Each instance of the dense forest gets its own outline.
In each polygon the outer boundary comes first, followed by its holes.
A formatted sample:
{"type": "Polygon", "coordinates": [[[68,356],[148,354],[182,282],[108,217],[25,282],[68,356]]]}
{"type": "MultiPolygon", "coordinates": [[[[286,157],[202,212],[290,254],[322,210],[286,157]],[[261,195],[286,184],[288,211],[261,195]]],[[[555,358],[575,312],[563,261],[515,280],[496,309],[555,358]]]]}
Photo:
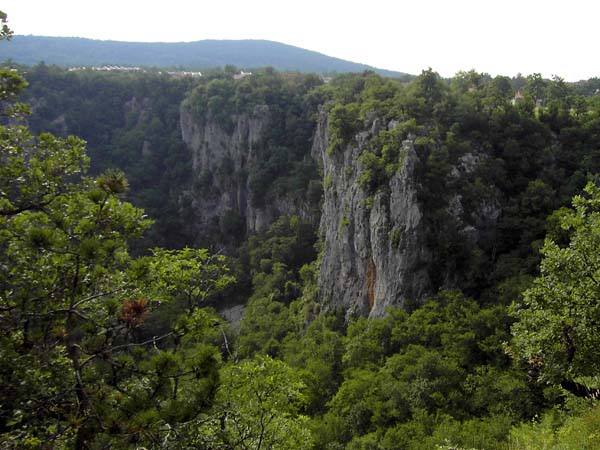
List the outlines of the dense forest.
{"type": "MultiPolygon", "coordinates": [[[[371,71],[336,76],[330,81],[316,75],[261,69],[240,80],[234,67],[210,70],[198,78],[155,73],[74,71],[44,64],[0,68],[2,120],[0,139],[0,447],[10,449],[312,449],[316,450],[469,449],[595,449],[600,447],[599,371],[600,187],[600,78],[574,84],[534,74],[509,78],[464,71],[447,81],[429,68],[411,81],[385,78],[371,71]]],[[[11,36],[5,26],[1,41],[11,36]]]]}

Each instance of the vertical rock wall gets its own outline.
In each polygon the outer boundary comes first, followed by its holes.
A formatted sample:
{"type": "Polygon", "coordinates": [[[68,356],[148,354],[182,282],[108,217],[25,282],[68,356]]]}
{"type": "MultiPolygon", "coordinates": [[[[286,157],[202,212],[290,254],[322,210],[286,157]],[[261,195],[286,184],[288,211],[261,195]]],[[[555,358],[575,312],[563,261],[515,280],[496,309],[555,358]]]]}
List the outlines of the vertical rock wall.
{"type": "MultiPolygon", "coordinates": [[[[180,110],[180,125],[183,140],[191,152],[195,187],[190,190],[191,204],[197,218],[196,226],[200,232],[212,222],[218,221],[225,213],[232,211],[238,214],[244,220],[248,233],[264,230],[281,215],[297,215],[303,220],[316,222],[310,205],[302,204],[284,195],[272,198],[260,205],[253,201],[252,194],[248,184],[248,176],[259,161],[260,155],[260,147],[264,142],[272,122],[272,113],[267,105],[258,105],[249,113],[241,114],[231,117],[231,127],[226,127],[220,122],[209,117],[201,121],[196,120],[184,106],[180,110]]],[[[268,184],[274,180],[263,180],[268,184]]]]}
{"type": "Polygon", "coordinates": [[[252,209],[248,201],[248,192],[246,175],[249,166],[253,164],[255,157],[255,147],[261,139],[269,123],[270,113],[267,106],[256,106],[251,114],[243,114],[234,118],[232,131],[228,132],[216,121],[208,119],[204,121],[196,121],[188,110],[181,108],[180,123],[183,140],[192,153],[192,161],[196,182],[208,184],[203,195],[192,191],[193,199],[192,206],[199,216],[201,224],[205,223],[231,209],[246,218],[248,229],[253,230],[262,225],[257,218],[260,214],[252,209]]]}
{"type": "Polygon", "coordinates": [[[400,169],[389,179],[389,185],[370,196],[361,188],[358,182],[362,168],[358,158],[379,131],[379,126],[372,126],[370,131],[363,131],[345,148],[332,154],[327,153],[328,135],[327,115],[322,113],[319,120],[311,154],[322,164],[325,188],[320,230],[324,246],[319,276],[319,286],[320,298],[326,308],[344,307],[348,315],[381,316],[389,305],[403,306],[407,300],[419,300],[429,293],[431,285],[427,270],[432,257],[425,244],[425,231],[422,221],[422,212],[417,199],[418,185],[415,172],[418,160],[411,140],[404,141],[399,153],[400,169]]]}

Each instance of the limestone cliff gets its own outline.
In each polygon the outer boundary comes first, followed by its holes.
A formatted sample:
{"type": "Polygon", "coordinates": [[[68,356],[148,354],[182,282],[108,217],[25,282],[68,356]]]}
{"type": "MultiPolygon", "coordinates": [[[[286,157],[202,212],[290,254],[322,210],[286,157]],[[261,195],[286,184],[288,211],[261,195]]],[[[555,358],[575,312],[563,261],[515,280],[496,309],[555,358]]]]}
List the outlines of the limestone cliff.
{"type": "Polygon", "coordinates": [[[329,153],[327,149],[329,137],[327,115],[323,112],[320,117],[312,150],[313,157],[322,161],[325,193],[320,228],[324,246],[319,277],[320,298],[327,308],[343,307],[349,315],[382,316],[389,305],[402,306],[407,299],[419,299],[430,292],[431,286],[427,268],[431,258],[425,242],[425,230],[422,221],[423,214],[417,198],[418,183],[415,172],[418,158],[411,140],[405,140],[399,152],[399,170],[390,178],[387,186],[371,196],[360,187],[359,179],[362,169],[359,157],[381,129],[377,122],[370,130],[359,133],[352,142],[340,151],[329,153]]]}
{"type": "MultiPolygon", "coordinates": [[[[311,214],[306,206],[283,195],[270,195],[267,201],[260,199],[253,195],[249,176],[260,162],[260,150],[264,148],[267,134],[273,118],[268,105],[258,105],[249,113],[243,113],[231,117],[231,122],[226,124],[209,116],[202,120],[197,120],[186,107],[182,106],[180,113],[180,125],[183,140],[191,152],[194,177],[193,186],[189,192],[191,206],[196,216],[196,225],[200,232],[205,232],[211,227],[220,226],[223,233],[239,232],[243,236],[245,230],[249,232],[261,231],[267,227],[279,216],[296,214],[307,220],[311,219],[311,214]],[[241,222],[235,227],[235,221],[241,222]]],[[[273,179],[264,179],[261,183],[269,184],[273,179]]]]}

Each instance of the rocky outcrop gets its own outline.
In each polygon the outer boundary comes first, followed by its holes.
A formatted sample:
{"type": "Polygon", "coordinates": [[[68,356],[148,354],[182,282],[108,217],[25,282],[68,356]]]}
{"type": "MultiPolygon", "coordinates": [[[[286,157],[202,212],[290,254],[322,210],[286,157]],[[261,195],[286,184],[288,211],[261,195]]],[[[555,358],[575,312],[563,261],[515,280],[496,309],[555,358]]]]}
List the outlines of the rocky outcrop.
{"type": "MultiPolygon", "coordinates": [[[[360,187],[359,180],[362,169],[359,157],[368,147],[371,139],[380,132],[382,125],[375,122],[360,134],[346,147],[331,154],[327,152],[328,136],[327,114],[321,113],[312,150],[313,157],[321,161],[324,175],[324,200],[320,228],[324,246],[319,275],[319,296],[326,308],[343,307],[349,316],[354,315],[382,316],[389,305],[402,306],[408,300],[419,300],[431,291],[431,284],[427,269],[432,257],[427,248],[423,214],[417,198],[418,184],[416,174],[418,158],[411,140],[405,140],[399,152],[399,169],[389,180],[387,186],[370,195],[360,187]]],[[[396,123],[390,123],[387,127],[394,127],[396,123]]]]}
{"type": "Polygon", "coordinates": [[[51,123],[51,124],[56,131],[57,129],[57,133],[62,136],[67,136],[69,133],[69,131],[67,123],[65,116],[65,114],[60,114],[59,116],[54,119],[51,123]]]}
{"type": "Polygon", "coordinates": [[[231,117],[231,123],[225,124],[208,116],[205,120],[196,120],[190,111],[183,106],[180,112],[180,125],[183,140],[192,153],[192,163],[194,175],[194,186],[189,193],[197,221],[197,226],[201,232],[203,228],[222,219],[226,215],[232,213],[244,222],[246,231],[251,232],[264,230],[281,215],[298,215],[305,220],[309,218],[308,208],[284,196],[271,196],[268,202],[258,202],[252,197],[248,176],[258,162],[260,145],[264,145],[265,136],[272,119],[269,107],[265,105],[258,105],[250,112],[231,117]]]}
{"type": "Polygon", "coordinates": [[[180,117],[180,122],[183,141],[185,142],[192,152],[193,169],[200,175],[204,175],[214,172],[220,168],[229,160],[233,164],[232,169],[239,171],[244,169],[254,159],[254,149],[263,136],[270,120],[270,111],[266,105],[255,106],[251,114],[241,114],[232,118],[233,126],[231,131],[227,131],[220,122],[209,117],[205,120],[199,121],[195,120],[191,112],[182,106],[180,117]]]}
{"type": "MultiPolygon", "coordinates": [[[[150,98],[146,97],[138,97],[134,96],[123,104],[123,122],[126,128],[131,129],[138,127],[142,127],[151,121],[153,115],[152,102],[150,98]]],[[[140,148],[140,153],[143,158],[151,158],[155,155],[154,146],[152,142],[146,139],[144,139],[140,148]]]]}
{"type": "Polygon", "coordinates": [[[150,119],[152,113],[151,100],[147,97],[139,98],[135,96],[123,104],[123,112],[126,125],[130,127],[138,126],[146,122],[150,119]]]}
{"type": "MultiPolygon", "coordinates": [[[[463,203],[463,194],[456,193],[448,199],[446,211],[453,220],[463,236],[472,244],[477,244],[489,234],[494,233],[497,224],[502,214],[502,208],[500,202],[501,194],[497,187],[487,184],[485,193],[480,193],[477,204],[472,206],[470,211],[466,212],[463,203]]],[[[464,184],[464,180],[477,170],[481,164],[489,160],[489,155],[482,152],[468,152],[460,157],[451,170],[447,178],[447,183],[464,184]]]]}
{"type": "Polygon", "coordinates": [[[247,181],[245,175],[254,160],[255,148],[269,123],[270,113],[266,106],[257,106],[251,114],[240,115],[233,120],[233,129],[228,132],[218,121],[208,118],[202,121],[195,120],[190,111],[182,107],[180,115],[181,137],[192,153],[192,163],[196,187],[192,191],[192,206],[199,221],[199,228],[222,216],[225,211],[233,211],[243,217],[253,217],[246,223],[250,230],[258,221],[255,217],[261,214],[249,210],[247,181]]]}

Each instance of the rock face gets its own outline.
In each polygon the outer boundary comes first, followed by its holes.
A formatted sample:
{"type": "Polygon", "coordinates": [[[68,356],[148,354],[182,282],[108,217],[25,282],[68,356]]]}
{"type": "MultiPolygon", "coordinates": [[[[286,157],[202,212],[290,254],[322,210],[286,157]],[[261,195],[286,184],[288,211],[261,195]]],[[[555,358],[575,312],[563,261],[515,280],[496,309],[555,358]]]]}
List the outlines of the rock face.
{"type": "Polygon", "coordinates": [[[200,122],[196,121],[188,110],[182,107],[180,117],[182,137],[192,152],[194,170],[202,175],[213,172],[220,168],[226,159],[230,159],[234,165],[232,168],[239,171],[247,166],[249,160],[253,158],[253,149],[262,137],[270,119],[270,113],[267,105],[256,106],[251,114],[243,114],[233,118],[233,130],[227,133],[218,121],[209,118],[200,122]]]}
{"type": "MultiPolygon", "coordinates": [[[[398,146],[394,173],[377,182],[377,190],[361,187],[361,175],[365,172],[360,155],[374,149],[382,131],[395,129],[399,124],[396,120],[385,124],[377,117],[369,118],[362,131],[355,134],[349,143],[329,153],[328,114],[321,112],[318,119],[310,153],[322,169],[324,193],[320,221],[320,234],[323,246],[319,272],[319,301],[325,309],[343,308],[348,316],[365,316],[376,317],[384,315],[388,306],[411,306],[423,300],[440,288],[451,288],[459,284],[462,274],[451,264],[443,265],[430,238],[438,232],[420,199],[423,163],[415,150],[414,137],[410,135],[398,146]]],[[[270,195],[267,201],[254,201],[248,175],[259,166],[261,155],[273,118],[268,105],[256,106],[251,112],[232,117],[229,124],[223,125],[209,117],[201,121],[195,120],[190,112],[182,106],[180,120],[183,140],[191,151],[195,185],[189,192],[198,230],[202,232],[216,226],[223,228],[223,219],[242,222],[240,233],[264,230],[281,215],[296,215],[315,223],[314,210],[291,197],[270,195]]],[[[488,157],[482,152],[474,150],[457,159],[447,174],[446,184],[459,187],[443,193],[442,206],[446,223],[465,244],[465,248],[476,246],[490,237],[501,214],[499,195],[493,189],[477,203],[465,198],[460,187],[488,157]]]]}
{"type": "Polygon", "coordinates": [[[236,118],[232,132],[226,132],[217,121],[208,119],[203,122],[197,122],[185,108],[181,108],[180,121],[182,138],[192,153],[192,163],[196,184],[202,185],[204,195],[194,192],[192,207],[199,213],[200,223],[208,223],[212,218],[217,218],[226,211],[230,210],[247,217],[248,201],[248,191],[245,180],[240,176],[248,167],[254,157],[254,147],[258,142],[269,122],[269,112],[267,107],[256,107],[251,115],[243,115],[236,118]]]}
{"type": "Polygon", "coordinates": [[[231,126],[224,127],[219,121],[208,118],[202,121],[195,120],[191,113],[183,106],[180,112],[180,124],[183,141],[191,151],[195,186],[188,194],[192,196],[191,205],[195,212],[199,231],[227,215],[232,213],[244,222],[245,228],[248,232],[262,231],[281,215],[298,215],[304,219],[309,219],[309,210],[285,197],[271,198],[269,202],[259,205],[253,200],[248,181],[248,175],[257,163],[258,151],[264,140],[272,119],[269,107],[265,105],[257,105],[251,113],[240,114],[231,118],[231,126]]]}
{"type": "Polygon", "coordinates": [[[326,150],[329,138],[326,113],[321,113],[312,149],[313,157],[321,161],[324,177],[324,200],[320,228],[324,246],[319,276],[320,298],[326,308],[344,307],[348,315],[381,316],[389,305],[403,306],[407,300],[418,300],[430,293],[431,284],[427,270],[432,257],[426,246],[422,211],[417,199],[418,186],[416,172],[418,158],[411,140],[405,140],[399,153],[400,168],[389,180],[389,185],[370,197],[359,185],[359,177],[362,169],[359,158],[371,139],[379,133],[381,125],[374,123],[370,130],[359,133],[349,146],[330,155],[326,150]]]}
{"type": "Polygon", "coordinates": [[[143,124],[148,121],[151,116],[152,110],[150,98],[146,97],[140,98],[134,96],[123,105],[123,110],[125,122],[130,126],[143,124]]]}

